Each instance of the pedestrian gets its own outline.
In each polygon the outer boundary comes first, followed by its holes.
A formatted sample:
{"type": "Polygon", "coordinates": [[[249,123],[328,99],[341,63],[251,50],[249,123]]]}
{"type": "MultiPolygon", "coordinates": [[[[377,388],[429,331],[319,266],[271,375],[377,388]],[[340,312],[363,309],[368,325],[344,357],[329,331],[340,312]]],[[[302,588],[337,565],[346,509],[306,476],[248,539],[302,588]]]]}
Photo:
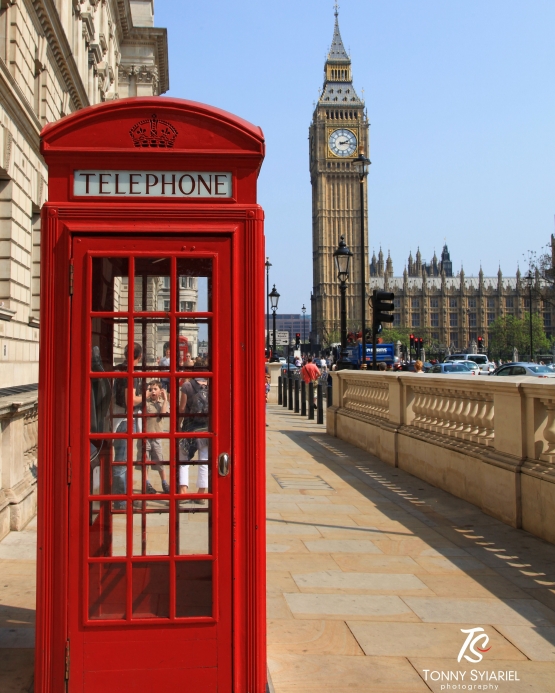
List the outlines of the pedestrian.
{"type": "MultiPolygon", "coordinates": [[[[166,391],[162,388],[159,380],[153,378],[148,385],[148,396],[146,402],[146,423],[145,427],[146,433],[159,433],[163,431],[162,426],[162,421],[167,419],[166,415],[168,412],[168,399],[166,391]]],[[[152,469],[158,472],[160,476],[163,493],[169,494],[170,490],[163,463],[164,459],[160,438],[145,438],[146,453],[150,460],[159,463],[151,466],[152,469]]],[[[146,492],[150,494],[155,494],[156,492],[150,481],[146,480],[146,492]]]]}
{"type": "Polygon", "coordinates": [[[414,373],[418,374],[422,374],[424,372],[423,369],[423,363],[421,360],[417,360],[414,365],[414,373]]]}
{"type": "MultiPolygon", "coordinates": [[[[316,382],[320,377],[321,373],[319,369],[313,362],[313,357],[309,356],[306,364],[301,370],[301,376],[306,384],[308,384],[311,382],[316,382]]],[[[314,401],[311,405],[316,409],[316,390],[314,393],[314,401]]]]}

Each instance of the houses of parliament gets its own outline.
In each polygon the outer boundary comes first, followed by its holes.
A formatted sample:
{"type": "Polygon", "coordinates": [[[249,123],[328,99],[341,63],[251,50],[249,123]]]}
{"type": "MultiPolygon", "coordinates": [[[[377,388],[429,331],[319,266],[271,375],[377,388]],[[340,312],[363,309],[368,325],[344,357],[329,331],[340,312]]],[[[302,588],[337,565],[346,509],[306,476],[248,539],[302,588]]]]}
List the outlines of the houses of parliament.
{"type": "MultiPolygon", "coordinates": [[[[369,123],[364,101],[357,94],[353,86],[350,56],[346,53],[341,37],[336,6],[333,38],[324,68],[324,81],[309,130],[312,201],[313,287],[311,298],[311,343],[323,344],[339,340],[340,318],[340,292],[333,255],[342,235],[353,254],[346,298],[348,330],[360,330],[361,247],[368,258],[367,187],[364,179],[362,201],[359,190],[359,176],[353,164],[359,153],[369,157],[369,123]],[[361,208],[364,215],[365,236],[361,244],[361,208]]],[[[402,274],[395,276],[391,256],[385,260],[381,249],[366,265],[365,287],[368,297],[375,288],[395,293],[393,327],[408,328],[433,348],[455,350],[472,348],[480,335],[488,345],[488,328],[498,316],[513,315],[522,319],[530,309],[528,281],[518,270],[515,276],[504,277],[500,268],[495,277],[484,277],[481,267],[478,276],[467,276],[462,269],[456,273],[446,244],[439,259],[434,255],[430,263],[424,262],[419,249],[414,259],[411,252],[402,274]]],[[[533,311],[542,314],[547,336],[553,335],[551,305],[533,298],[533,311]]],[[[536,285],[535,297],[539,295],[540,276],[531,278],[536,285]]],[[[368,307],[367,324],[371,316],[368,307]]]]}

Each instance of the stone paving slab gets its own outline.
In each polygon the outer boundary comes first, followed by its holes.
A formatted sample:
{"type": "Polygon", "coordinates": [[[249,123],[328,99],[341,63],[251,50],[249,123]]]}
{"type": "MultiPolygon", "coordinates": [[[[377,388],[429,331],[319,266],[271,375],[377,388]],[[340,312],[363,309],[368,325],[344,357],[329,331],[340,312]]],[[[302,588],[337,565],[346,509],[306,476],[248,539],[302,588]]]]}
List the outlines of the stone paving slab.
{"type": "Polygon", "coordinates": [[[469,504],[373,457],[364,451],[326,434],[322,427],[276,405],[269,405],[267,436],[268,499],[271,503],[268,526],[268,660],[275,693],[326,693],[485,690],[507,693],[555,693],[555,547],[522,531],[508,527],[469,504]],[[271,476],[282,464],[287,450],[288,475],[297,470],[323,478],[334,490],[313,495],[310,503],[297,491],[272,485],[271,476]],[[483,634],[489,639],[475,642],[481,661],[467,648],[457,661],[468,634],[461,631],[476,628],[472,636],[483,634]]]}

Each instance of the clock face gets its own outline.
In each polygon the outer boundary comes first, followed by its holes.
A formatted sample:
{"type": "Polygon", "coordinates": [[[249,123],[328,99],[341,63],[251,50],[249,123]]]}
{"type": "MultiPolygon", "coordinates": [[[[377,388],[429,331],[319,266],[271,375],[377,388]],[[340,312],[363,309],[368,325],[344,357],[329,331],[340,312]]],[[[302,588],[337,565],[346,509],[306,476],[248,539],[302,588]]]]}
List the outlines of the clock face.
{"type": "Polygon", "coordinates": [[[348,157],[353,155],[356,150],[357,144],[357,139],[355,135],[351,130],[345,129],[339,129],[332,132],[329,138],[329,148],[336,156],[343,157],[348,157]]]}

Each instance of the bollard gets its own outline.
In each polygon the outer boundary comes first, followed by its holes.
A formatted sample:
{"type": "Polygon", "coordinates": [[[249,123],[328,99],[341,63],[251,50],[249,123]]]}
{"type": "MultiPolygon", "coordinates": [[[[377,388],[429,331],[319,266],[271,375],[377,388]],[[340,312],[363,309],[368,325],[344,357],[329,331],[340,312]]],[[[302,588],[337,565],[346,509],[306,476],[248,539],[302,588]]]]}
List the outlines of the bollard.
{"type": "Polygon", "coordinates": [[[317,424],[324,424],[323,399],[323,394],[324,384],[320,379],[317,384],[317,424]]]}
{"type": "Polygon", "coordinates": [[[287,408],[287,393],[288,395],[287,386],[287,379],[284,375],[282,378],[282,387],[283,391],[282,396],[282,403],[283,407],[287,408]]]}
{"type": "Polygon", "coordinates": [[[308,420],[314,420],[314,383],[311,381],[308,385],[308,420]]]}
{"type": "Polygon", "coordinates": [[[278,376],[278,405],[282,405],[282,376],[280,376],[282,375],[278,376]]]}
{"type": "Polygon", "coordinates": [[[327,380],[327,407],[331,407],[333,404],[333,399],[332,380],[331,373],[328,373],[327,380]]]}
{"type": "Polygon", "coordinates": [[[304,380],[302,380],[301,385],[301,414],[302,416],[306,416],[307,412],[306,401],[306,384],[304,380]]]}
{"type": "Polygon", "coordinates": [[[293,380],[291,376],[291,371],[289,371],[289,376],[287,381],[288,391],[288,409],[292,411],[293,409],[293,380]]]}
{"type": "Polygon", "coordinates": [[[295,414],[300,412],[299,399],[300,390],[298,377],[296,377],[294,383],[294,410],[295,414]]]}

